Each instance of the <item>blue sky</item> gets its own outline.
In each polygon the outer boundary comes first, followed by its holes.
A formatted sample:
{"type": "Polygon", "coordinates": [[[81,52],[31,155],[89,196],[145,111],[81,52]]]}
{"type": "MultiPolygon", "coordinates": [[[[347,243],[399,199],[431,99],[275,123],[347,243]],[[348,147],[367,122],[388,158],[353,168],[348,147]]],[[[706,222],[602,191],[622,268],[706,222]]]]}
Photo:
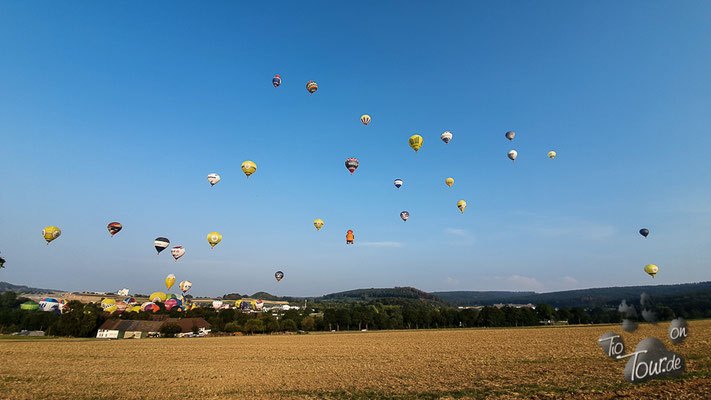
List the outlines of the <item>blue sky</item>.
{"type": "Polygon", "coordinates": [[[0,144],[0,251],[7,260],[0,281],[70,290],[114,290],[124,287],[143,293],[161,289],[166,274],[193,281],[193,294],[251,293],[262,290],[281,295],[315,295],[361,287],[414,286],[424,290],[555,290],[601,286],[681,283],[711,279],[710,167],[711,83],[711,5],[707,2],[398,2],[278,2],[262,3],[212,2],[34,3],[0,2],[0,144]],[[156,257],[152,242],[159,235],[187,248],[186,255],[175,263],[167,251],[156,257]],[[39,232],[48,224],[62,228],[63,235],[47,247],[39,232]],[[239,167],[244,160],[256,161],[259,170],[248,181],[239,167]],[[424,147],[417,154],[408,147],[409,135],[422,134],[424,147]],[[360,159],[360,168],[351,177],[343,163],[351,155],[360,159]],[[111,220],[123,223],[124,230],[111,239],[105,227],[111,220]],[[205,235],[219,231],[224,239],[212,252],[205,235]],[[654,281],[641,270],[649,262],[660,266],[654,281]],[[319,91],[310,96],[304,87],[309,79],[319,83],[319,91]],[[212,189],[205,176],[217,172],[223,180],[212,189]],[[345,246],[346,229],[355,230],[356,245],[345,246]],[[438,139],[444,129],[455,135],[448,146],[438,139]],[[505,157],[510,148],[520,152],[514,164],[505,157]],[[282,269],[287,276],[277,285],[272,273],[282,269]],[[460,198],[469,203],[463,215],[455,206],[460,198]],[[320,232],[311,225],[315,217],[326,221],[320,232]],[[366,128],[358,120],[364,112],[373,118],[366,128]],[[646,241],[636,232],[644,226],[652,231],[646,241]],[[283,86],[272,88],[271,79],[278,72],[283,86]],[[508,129],[517,132],[513,143],[503,137],[508,129]],[[412,215],[406,224],[398,218],[403,209],[412,215]],[[392,184],[396,177],[406,182],[398,191],[392,184]],[[451,190],[443,182],[450,176],[456,180],[451,190]],[[554,161],[545,156],[550,149],[559,153],[554,161]]]}

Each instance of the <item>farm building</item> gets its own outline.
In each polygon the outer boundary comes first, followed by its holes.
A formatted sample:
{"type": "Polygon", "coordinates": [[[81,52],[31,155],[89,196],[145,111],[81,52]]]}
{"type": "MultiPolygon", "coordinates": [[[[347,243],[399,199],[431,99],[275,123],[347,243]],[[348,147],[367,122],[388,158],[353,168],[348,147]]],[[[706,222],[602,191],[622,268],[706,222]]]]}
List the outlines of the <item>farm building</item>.
{"type": "Polygon", "coordinates": [[[107,320],[100,326],[96,337],[108,339],[137,338],[144,338],[150,336],[158,336],[161,327],[165,324],[170,323],[178,324],[181,328],[181,334],[185,334],[192,333],[194,325],[198,328],[200,333],[207,334],[210,330],[210,324],[202,318],[168,318],[158,321],[124,320],[107,320]]]}

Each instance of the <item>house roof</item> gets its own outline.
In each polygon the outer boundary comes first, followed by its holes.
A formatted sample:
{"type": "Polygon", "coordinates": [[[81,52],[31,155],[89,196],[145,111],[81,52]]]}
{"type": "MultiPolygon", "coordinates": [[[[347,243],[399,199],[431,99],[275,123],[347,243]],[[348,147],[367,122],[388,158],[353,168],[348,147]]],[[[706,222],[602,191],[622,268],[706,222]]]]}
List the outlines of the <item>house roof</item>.
{"type": "Polygon", "coordinates": [[[111,319],[104,322],[99,328],[99,330],[137,331],[146,332],[159,332],[162,325],[166,323],[175,323],[181,327],[181,332],[185,333],[192,332],[193,325],[199,328],[210,328],[210,324],[202,318],[168,318],[162,321],[127,320],[111,319]]]}

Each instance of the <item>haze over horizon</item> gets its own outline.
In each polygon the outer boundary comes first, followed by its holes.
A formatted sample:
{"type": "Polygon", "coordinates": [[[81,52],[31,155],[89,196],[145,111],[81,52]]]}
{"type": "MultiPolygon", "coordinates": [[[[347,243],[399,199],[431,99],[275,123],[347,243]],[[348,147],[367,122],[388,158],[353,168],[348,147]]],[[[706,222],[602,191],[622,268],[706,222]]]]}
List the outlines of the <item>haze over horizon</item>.
{"type": "Polygon", "coordinates": [[[158,2],[118,4],[83,2],[46,4],[0,2],[0,42],[7,56],[0,65],[0,205],[0,252],[7,261],[0,282],[73,291],[110,291],[126,287],[136,294],[162,290],[166,274],[193,281],[194,297],[263,291],[282,296],[312,296],[359,288],[410,286],[426,291],[477,290],[552,291],[583,288],[710,281],[711,249],[711,159],[704,154],[711,146],[711,74],[709,2],[657,3],[636,2],[551,3],[326,3],[240,4],[222,1],[200,4],[158,2]],[[157,256],[152,241],[162,235],[188,250],[176,263],[167,250],[157,256]],[[45,226],[61,227],[63,235],[47,246],[40,233],[45,226]],[[424,147],[416,154],[406,142],[413,133],[423,135],[424,147]],[[256,162],[258,171],[247,180],[239,167],[246,159],[256,162]],[[361,166],[351,176],[343,165],[347,157],[358,157],[361,166]],[[224,235],[213,251],[205,236],[214,230],[224,235]],[[111,239],[106,224],[121,221],[124,229],[111,239]],[[655,280],[644,273],[643,266],[652,263],[661,267],[655,280]],[[223,180],[211,188],[205,176],[217,172],[223,180]],[[447,146],[438,137],[446,129],[455,135],[447,146]],[[355,245],[345,245],[346,230],[355,230],[355,245]],[[320,87],[312,96],[304,87],[311,79],[320,87]],[[280,88],[270,84],[275,73],[284,79],[280,88]],[[363,113],[373,117],[368,127],[358,121],[363,113]],[[463,215],[455,205],[461,198],[468,202],[463,215]],[[319,232],[311,223],[318,217],[326,222],[319,232]],[[514,163],[505,156],[511,148],[519,151],[514,163]],[[646,240],[637,233],[643,226],[652,232],[646,240]],[[274,271],[283,270],[286,277],[277,284],[274,271]],[[510,129],[517,133],[512,143],[503,136],[510,129]],[[398,216],[404,209],[411,213],[406,224],[398,216]],[[443,184],[448,176],[456,179],[452,189],[443,184]],[[549,149],[558,152],[554,161],[545,157],[549,149]],[[397,177],[405,181],[399,190],[392,183],[397,177]]]}

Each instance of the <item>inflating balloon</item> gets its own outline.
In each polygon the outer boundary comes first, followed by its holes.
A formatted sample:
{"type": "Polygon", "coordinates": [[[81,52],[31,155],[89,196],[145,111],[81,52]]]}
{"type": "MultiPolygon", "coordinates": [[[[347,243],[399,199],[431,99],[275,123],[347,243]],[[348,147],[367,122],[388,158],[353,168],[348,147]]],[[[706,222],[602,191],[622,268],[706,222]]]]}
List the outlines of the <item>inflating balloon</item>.
{"type": "Polygon", "coordinates": [[[509,140],[513,140],[515,136],[515,132],[511,131],[507,131],[509,132],[506,132],[505,137],[509,140]]]}
{"type": "Polygon", "coordinates": [[[170,274],[166,277],[165,282],[165,284],[168,290],[173,286],[176,280],[176,278],[174,274],[170,274]]]}
{"type": "Polygon", "coordinates": [[[309,93],[312,94],[317,91],[318,87],[317,83],[313,81],[308,81],[306,87],[309,93]]]}
{"type": "Polygon", "coordinates": [[[554,159],[556,156],[556,152],[554,151],[549,151],[547,154],[548,157],[552,159],[554,159]]]}
{"type": "Polygon", "coordinates": [[[463,213],[465,210],[467,204],[466,201],[462,200],[460,200],[457,204],[457,206],[460,210],[463,213]]]}
{"type": "Polygon", "coordinates": [[[394,184],[396,188],[400,188],[403,184],[403,181],[400,179],[395,179],[394,182],[394,184]]]}
{"type": "Polygon", "coordinates": [[[111,236],[112,237],[122,229],[122,225],[118,222],[112,222],[107,225],[107,228],[111,236]]]}
{"type": "Polygon", "coordinates": [[[410,215],[408,211],[402,211],[400,214],[400,218],[405,222],[409,219],[410,215]]]}
{"type": "Polygon", "coordinates": [[[659,269],[658,266],[651,264],[644,266],[644,271],[648,274],[654,278],[656,274],[657,274],[659,269]]]}
{"type": "Polygon", "coordinates": [[[281,79],[280,75],[276,74],[273,78],[272,82],[275,88],[281,85],[281,79]]]}
{"type": "Polygon", "coordinates": [[[207,179],[211,185],[212,186],[213,186],[218,183],[221,179],[220,175],[219,175],[215,173],[212,173],[207,176],[207,179]]]}
{"type": "Polygon", "coordinates": [[[360,119],[363,124],[367,126],[371,121],[371,117],[368,115],[366,114],[362,116],[361,117],[360,119]]]}
{"type": "Polygon", "coordinates": [[[324,223],[323,220],[319,219],[315,219],[313,223],[317,230],[319,230],[323,227],[324,223]]]}
{"type": "Polygon", "coordinates": [[[176,246],[171,249],[171,253],[175,260],[176,261],[184,255],[186,250],[181,246],[176,246]]]}
{"type": "Polygon", "coordinates": [[[359,161],[355,158],[349,158],[345,161],[345,165],[348,170],[349,170],[351,174],[357,169],[359,165],[359,161]]]}
{"type": "Polygon", "coordinates": [[[49,227],[44,228],[42,232],[42,236],[43,236],[47,243],[47,245],[52,241],[58,238],[61,234],[61,230],[57,227],[51,226],[47,226],[49,227]]]}
{"type": "Polygon", "coordinates": [[[155,303],[156,302],[165,302],[167,298],[167,297],[166,293],[162,292],[153,292],[149,297],[150,301],[155,303]]]}
{"type": "Polygon", "coordinates": [[[508,153],[508,158],[512,160],[513,161],[515,161],[516,158],[518,153],[517,152],[516,150],[510,150],[508,153]]]}
{"type": "Polygon", "coordinates": [[[423,139],[422,136],[418,135],[414,135],[409,138],[409,144],[411,148],[417,152],[421,147],[423,143],[423,139]]]}
{"type": "Polygon", "coordinates": [[[450,187],[452,187],[453,183],[454,183],[454,179],[452,178],[448,178],[445,180],[445,184],[450,187]]]}
{"type": "Polygon", "coordinates": [[[448,144],[452,138],[453,136],[451,132],[447,131],[445,131],[440,136],[442,141],[446,144],[448,144]]]}
{"type": "Polygon", "coordinates": [[[208,244],[209,243],[210,244],[212,249],[222,240],[222,236],[220,233],[216,232],[212,232],[207,235],[208,244]]]}
{"type": "Polygon", "coordinates": [[[214,299],[212,303],[212,307],[215,309],[218,309],[222,307],[223,303],[224,302],[220,299],[214,299]]]}
{"type": "Polygon", "coordinates": [[[167,238],[163,237],[159,237],[154,240],[154,246],[157,251],[158,255],[162,251],[166,249],[170,244],[170,242],[167,238]]]}
{"type": "Polygon", "coordinates": [[[650,233],[648,229],[644,228],[642,228],[639,232],[642,236],[646,238],[649,234],[650,233]]]}
{"type": "Polygon", "coordinates": [[[243,162],[241,167],[247,178],[254,173],[257,169],[257,167],[255,163],[251,161],[246,161],[244,162],[243,162]]]}
{"type": "Polygon", "coordinates": [[[284,273],[282,271],[278,271],[275,273],[275,277],[278,283],[284,277],[284,273]]]}

